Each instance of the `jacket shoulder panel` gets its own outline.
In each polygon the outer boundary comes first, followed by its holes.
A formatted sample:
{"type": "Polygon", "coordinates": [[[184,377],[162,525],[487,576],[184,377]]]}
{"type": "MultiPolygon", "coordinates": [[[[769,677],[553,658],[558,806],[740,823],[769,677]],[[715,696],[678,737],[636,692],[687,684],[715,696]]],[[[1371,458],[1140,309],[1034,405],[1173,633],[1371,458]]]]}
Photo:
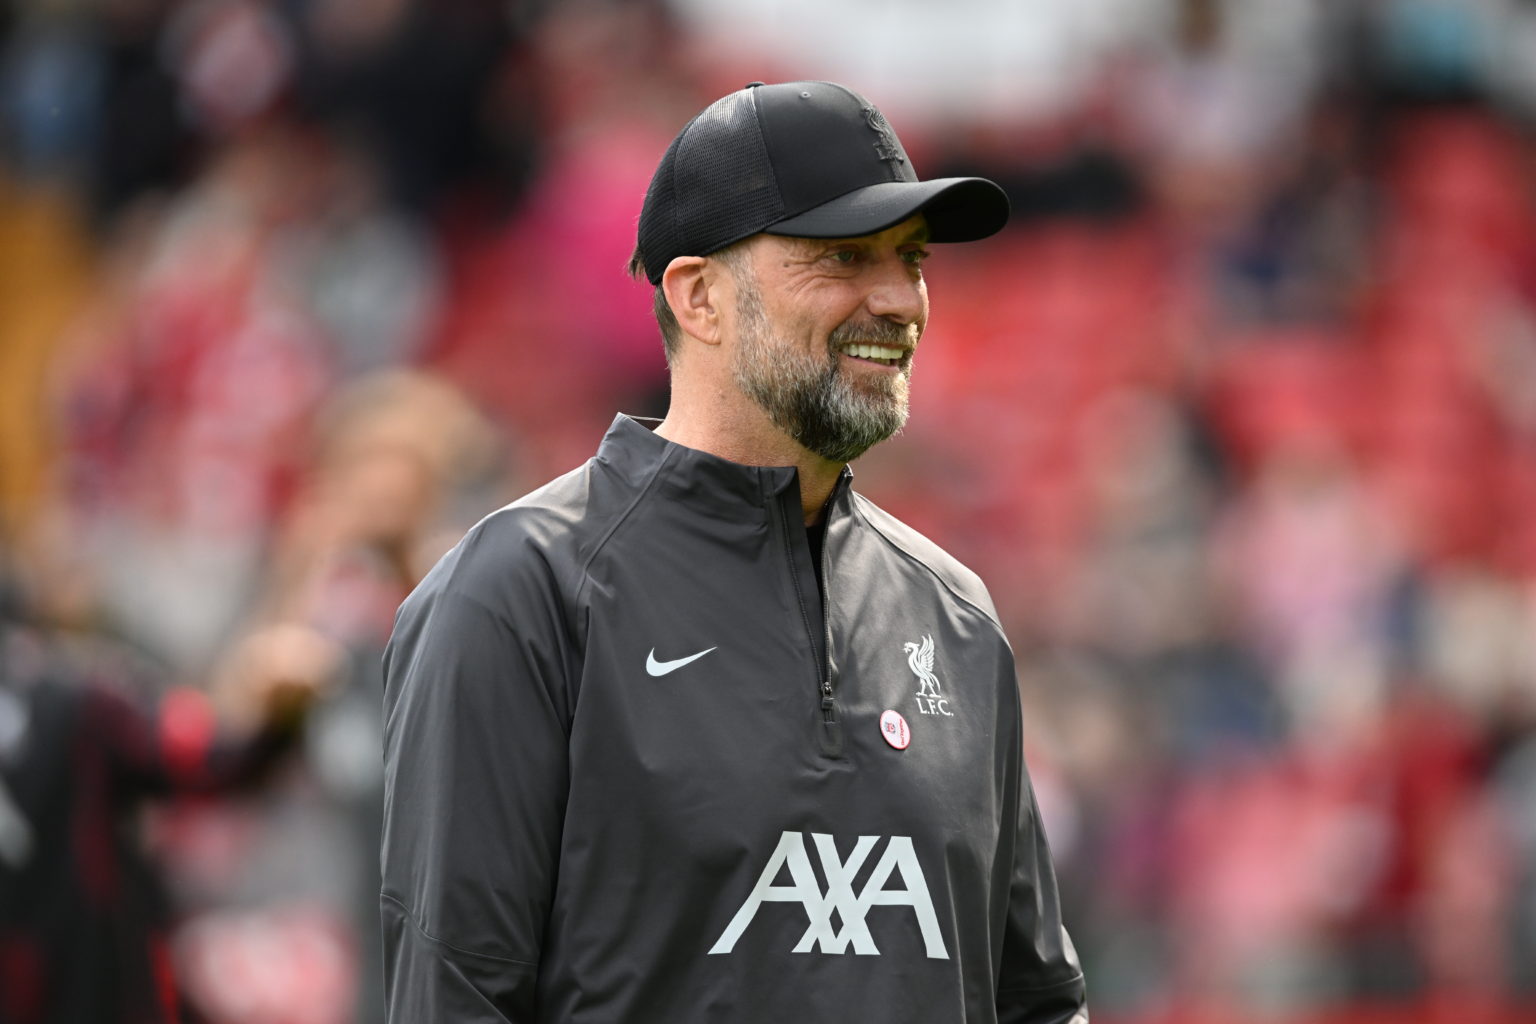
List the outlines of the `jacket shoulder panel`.
{"type": "Polygon", "coordinates": [[[609,537],[648,490],[648,483],[638,486],[609,473],[594,459],[485,516],[438,562],[417,587],[407,604],[431,593],[451,593],[480,603],[495,613],[517,608],[528,584],[535,579],[554,590],[572,608],[584,581],[586,569],[609,537]]]}
{"type": "Polygon", "coordinates": [[[1002,635],[1003,630],[994,604],[984,583],[977,574],[930,539],[878,506],[864,495],[853,492],[854,511],[888,544],[908,559],[924,568],[954,597],[984,615],[1002,635]]]}

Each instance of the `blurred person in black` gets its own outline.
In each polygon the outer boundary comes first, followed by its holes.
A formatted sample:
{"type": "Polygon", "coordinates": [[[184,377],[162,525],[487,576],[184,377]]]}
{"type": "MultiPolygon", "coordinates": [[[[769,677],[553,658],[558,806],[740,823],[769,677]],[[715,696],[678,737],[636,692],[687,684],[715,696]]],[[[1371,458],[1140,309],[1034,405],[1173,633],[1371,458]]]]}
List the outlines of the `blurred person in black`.
{"type": "Polygon", "coordinates": [[[465,518],[466,509],[500,492],[497,439],[490,425],[456,389],[428,373],[399,370],[367,375],[334,395],[322,411],[310,442],[314,464],[275,533],[264,590],[252,617],[263,623],[317,631],[332,640],[343,657],[333,680],[308,714],[302,770],[285,777],[267,792],[282,808],[267,807],[269,825],[246,849],[250,875],[283,876],[271,865],[304,863],[308,879],[282,878],[283,891],[259,891],[258,903],[302,899],[335,915],[349,932],[356,955],[353,1020],[369,1023],[384,1020],[381,936],[378,917],[379,851],[383,798],[381,660],[396,608],[457,535],[441,527],[465,518]]]}
{"type": "Polygon", "coordinates": [[[223,711],[241,725],[223,727],[211,701],[198,689],[172,689],[151,709],[129,666],[129,655],[95,639],[78,639],[28,620],[12,584],[0,620],[0,1024],[147,1024],[182,1019],[167,939],[173,911],[154,867],[139,843],[134,812],[150,799],[225,792],[256,783],[298,737],[309,700],[333,669],[334,654],[327,643],[311,632],[290,628],[255,633],[235,648],[227,664],[223,711]]]}

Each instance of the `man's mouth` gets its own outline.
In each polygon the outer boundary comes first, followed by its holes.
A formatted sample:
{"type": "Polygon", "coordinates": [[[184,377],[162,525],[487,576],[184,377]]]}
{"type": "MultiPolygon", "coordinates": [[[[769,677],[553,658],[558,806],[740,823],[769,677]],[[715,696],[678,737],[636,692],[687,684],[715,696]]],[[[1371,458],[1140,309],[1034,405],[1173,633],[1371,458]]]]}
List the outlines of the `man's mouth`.
{"type": "Polygon", "coordinates": [[[902,348],[871,344],[857,343],[841,347],[840,352],[854,358],[893,368],[901,366],[907,351],[902,348]]]}

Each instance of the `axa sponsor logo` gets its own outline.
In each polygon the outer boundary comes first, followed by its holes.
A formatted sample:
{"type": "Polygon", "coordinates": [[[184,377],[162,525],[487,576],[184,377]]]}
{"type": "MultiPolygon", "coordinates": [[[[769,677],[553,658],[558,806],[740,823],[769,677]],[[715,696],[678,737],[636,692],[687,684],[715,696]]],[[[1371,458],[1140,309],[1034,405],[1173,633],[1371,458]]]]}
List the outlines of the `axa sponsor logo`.
{"type": "Polygon", "coordinates": [[[953,712],[949,710],[949,700],[941,693],[939,680],[933,671],[935,659],[935,645],[931,635],[925,635],[920,642],[904,642],[903,647],[907,654],[909,666],[919,680],[919,689],[915,695],[919,710],[923,714],[953,717],[953,712]]]}
{"type": "Polygon", "coordinates": [[[928,959],[949,959],[925,877],[909,836],[889,836],[874,868],[860,890],[854,891],[854,880],[883,837],[861,835],[845,861],[840,857],[832,835],[811,832],[808,839],[818,858],[828,887],[823,892],[812,867],[805,833],[785,830],[751,891],[708,953],[729,954],[766,902],[801,903],[809,923],[791,952],[834,954],[880,955],[865,916],[875,906],[907,907],[922,938],[928,959]],[[787,886],[773,883],[787,866],[790,882],[787,886]],[[901,887],[887,888],[898,875],[901,887]]]}

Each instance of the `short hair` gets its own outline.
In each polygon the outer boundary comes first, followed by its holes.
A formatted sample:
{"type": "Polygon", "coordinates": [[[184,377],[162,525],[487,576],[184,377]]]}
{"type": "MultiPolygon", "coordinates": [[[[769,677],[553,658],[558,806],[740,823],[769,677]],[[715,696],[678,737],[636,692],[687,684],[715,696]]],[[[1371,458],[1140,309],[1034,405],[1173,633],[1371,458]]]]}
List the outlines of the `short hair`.
{"type": "MultiPolygon", "coordinates": [[[[653,290],[652,311],[662,337],[665,356],[669,367],[673,365],[682,341],[681,327],[666,298],[663,286],[659,283],[653,290]]],[[[745,246],[748,239],[744,239],[708,254],[707,258],[720,260],[734,274],[739,274],[751,266],[745,258],[745,246]]],[[[627,274],[638,280],[648,280],[643,253],[637,244],[631,255],[626,267],[627,274]]]]}

